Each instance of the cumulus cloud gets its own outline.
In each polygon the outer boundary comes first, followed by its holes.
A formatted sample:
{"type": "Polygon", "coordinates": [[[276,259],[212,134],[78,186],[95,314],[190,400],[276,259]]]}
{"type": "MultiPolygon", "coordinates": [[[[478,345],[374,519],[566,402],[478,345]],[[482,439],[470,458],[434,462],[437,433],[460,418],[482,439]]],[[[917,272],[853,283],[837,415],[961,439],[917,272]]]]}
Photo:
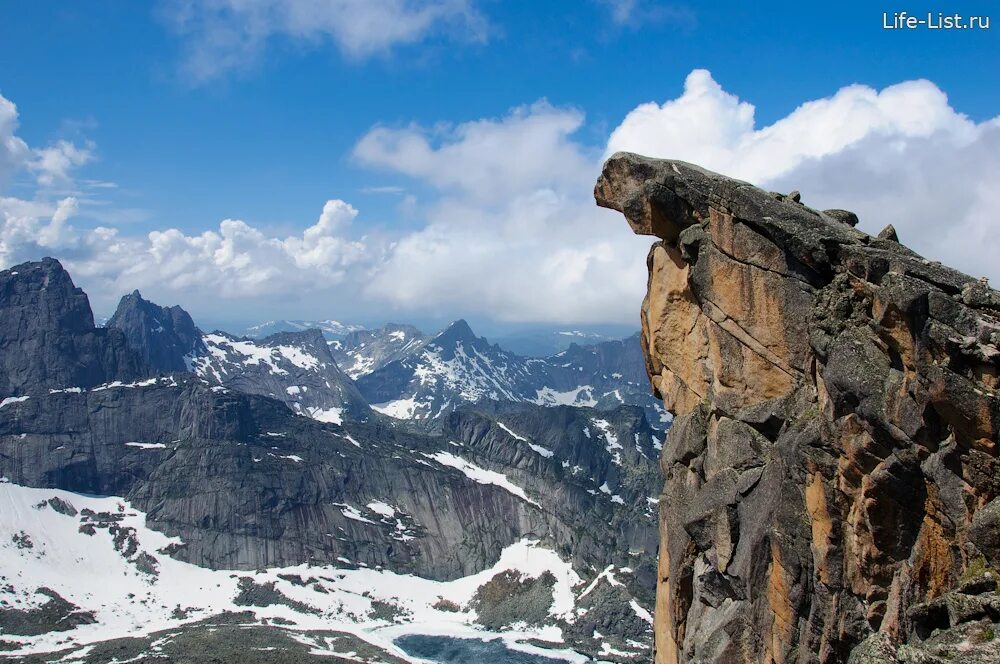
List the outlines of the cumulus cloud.
{"type": "Polygon", "coordinates": [[[72,171],[77,168],[93,160],[93,143],[88,143],[81,147],[69,141],[60,140],[44,148],[30,148],[27,143],[15,134],[20,124],[16,104],[0,95],[0,187],[4,186],[7,180],[14,172],[26,167],[34,174],[39,185],[45,187],[73,184],[72,171]]]}
{"type": "Polygon", "coordinates": [[[867,232],[878,232],[885,224],[894,223],[903,241],[920,253],[977,275],[1000,278],[995,256],[1000,254],[1000,227],[993,212],[1000,192],[1000,117],[977,124],[950,106],[944,92],[927,80],[908,81],[877,90],[860,84],[846,87],[825,98],[805,102],[787,116],[766,127],[756,128],[754,106],[728,93],[703,69],[688,75],[682,96],[662,104],[648,103],[636,107],[610,135],[607,154],[619,150],[682,159],[776,190],[800,189],[806,203],[818,208],[839,207],[857,211],[867,232]]]}
{"type": "Polygon", "coordinates": [[[426,227],[397,240],[386,261],[368,284],[366,293],[405,310],[429,310],[442,314],[484,315],[507,321],[554,321],[599,322],[634,319],[644,283],[644,257],[649,241],[621,232],[607,212],[596,208],[589,194],[599,169],[599,149],[590,149],[573,137],[585,119],[578,110],[554,107],[544,101],[514,109],[502,118],[486,119],[450,127],[389,129],[377,126],[357,143],[354,154],[362,163],[396,170],[436,189],[440,196],[426,208],[426,227]]]}
{"type": "MultiPolygon", "coordinates": [[[[34,150],[34,157],[28,167],[35,173],[38,183],[43,186],[49,187],[61,184],[69,184],[72,180],[71,171],[92,161],[94,157],[93,152],[93,144],[89,143],[82,147],[65,140],[60,140],[48,147],[34,150]]],[[[110,183],[100,183],[104,186],[110,183]]]]}
{"type": "Polygon", "coordinates": [[[87,290],[100,311],[110,311],[120,294],[137,287],[168,302],[191,302],[196,310],[205,311],[208,303],[218,314],[228,308],[229,315],[250,303],[265,307],[342,289],[355,292],[359,286],[350,282],[364,276],[372,258],[377,256],[378,242],[365,238],[353,240],[346,236],[358,211],[341,200],[327,201],[317,222],[299,234],[281,238],[271,236],[241,220],[226,219],[215,229],[191,236],[177,229],[156,230],[144,236],[123,236],[114,228],[77,229],[70,221],[77,211],[76,199],[68,197],[52,205],[0,197],[0,266],[4,267],[49,255],[56,255],[87,290]]]}
{"type": "Polygon", "coordinates": [[[231,71],[245,69],[258,61],[269,41],[283,38],[305,46],[330,42],[351,59],[362,59],[387,52],[398,46],[420,42],[434,35],[445,34],[467,41],[485,41],[487,33],[486,21],[469,0],[167,0],[162,13],[167,22],[184,40],[185,59],[183,65],[186,72],[200,83],[231,71]]]}
{"type": "Polygon", "coordinates": [[[484,119],[452,126],[439,126],[429,129],[413,126],[400,129],[375,127],[356,144],[354,155],[363,164],[392,170],[426,182],[439,189],[486,201],[500,201],[541,188],[586,188],[591,185],[587,181],[594,169],[594,156],[571,137],[584,123],[584,114],[578,110],[554,107],[544,100],[534,104],[515,108],[502,118],[484,119]]]}
{"type": "MultiPolygon", "coordinates": [[[[976,122],[952,108],[943,92],[928,81],[908,81],[879,90],[855,84],[804,104],[771,125],[757,127],[754,105],[727,92],[704,70],[689,74],[683,93],[675,99],[637,106],[600,145],[590,145],[577,136],[585,121],[582,111],[539,102],[513,109],[505,115],[455,125],[376,127],[359,139],[353,153],[358,164],[410,179],[421,198],[404,197],[408,224],[391,235],[357,235],[358,210],[342,200],[329,200],[314,223],[298,233],[279,238],[241,220],[228,220],[198,235],[168,228],[141,236],[125,235],[114,228],[73,226],[78,204],[72,197],[53,201],[0,198],[0,267],[46,255],[59,256],[105,312],[120,294],[137,287],[163,303],[178,302],[198,312],[239,314],[251,308],[261,317],[358,316],[365,305],[369,316],[483,316],[504,321],[563,322],[635,322],[645,285],[645,255],[650,239],[633,236],[618,214],[596,208],[590,194],[603,157],[619,149],[692,161],[778,191],[800,190],[806,203],[818,208],[842,207],[856,211],[870,233],[892,222],[905,242],[930,258],[1000,281],[1000,237],[995,211],[1000,203],[1000,118],[976,122]]],[[[16,119],[0,105],[1,166],[31,169],[34,152],[15,137],[16,119]]]]}
{"type": "MultiPolygon", "coordinates": [[[[440,197],[428,209],[426,227],[399,240],[367,291],[400,307],[437,307],[451,311],[480,313],[508,320],[579,322],[632,320],[642,297],[645,243],[632,238],[620,220],[595,209],[589,193],[600,163],[595,154],[573,136],[585,120],[579,111],[538,104],[513,110],[507,117],[466,123],[453,128],[374,129],[358,142],[355,153],[364,163],[392,169],[437,188],[440,197]]],[[[777,190],[800,189],[808,203],[818,207],[843,207],[857,211],[870,233],[892,222],[910,245],[921,252],[975,274],[999,277],[1000,234],[995,212],[1000,195],[1000,119],[977,124],[952,108],[943,92],[929,81],[908,81],[879,91],[863,85],[846,86],[828,97],[807,102],[772,125],[757,128],[754,105],[727,92],[703,69],[689,75],[679,98],[637,106],[608,137],[604,157],[620,149],[685,160],[777,190]]]]}

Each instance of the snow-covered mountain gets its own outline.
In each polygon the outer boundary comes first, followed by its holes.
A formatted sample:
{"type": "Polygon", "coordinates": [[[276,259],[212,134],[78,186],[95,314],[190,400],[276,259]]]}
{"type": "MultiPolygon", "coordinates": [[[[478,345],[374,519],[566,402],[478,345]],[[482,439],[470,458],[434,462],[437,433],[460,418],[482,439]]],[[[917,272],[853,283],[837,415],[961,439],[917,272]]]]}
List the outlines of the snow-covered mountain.
{"type": "Polygon", "coordinates": [[[357,379],[357,383],[362,393],[377,410],[393,417],[404,419],[433,419],[463,403],[474,403],[484,400],[522,401],[521,394],[533,380],[529,362],[476,336],[464,320],[457,320],[439,334],[408,353],[357,379]]]}
{"type": "Polygon", "coordinates": [[[388,363],[401,358],[420,347],[429,338],[414,326],[390,323],[378,329],[353,331],[345,335],[343,339],[330,341],[331,352],[342,370],[353,379],[372,372],[379,369],[388,363]]]}
{"type": "Polygon", "coordinates": [[[201,336],[207,352],[188,358],[192,371],[207,382],[246,393],[270,396],[288,404],[295,412],[321,421],[339,423],[345,419],[365,420],[371,413],[367,403],[353,382],[339,369],[326,340],[317,329],[298,332],[282,332],[258,339],[238,338],[219,331],[201,336]]]}
{"type": "Polygon", "coordinates": [[[649,421],[659,424],[668,422],[660,404],[650,393],[637,334],[622,341],[604,342],[590,346],[571,345],[567,350],[547,358],[529,358],[512,353],[475,335],[465,320],[457,320],[435,337],[411,346],[406,352],[369,372],[357,375],[356,382],[362,394],[376,410],[395,418],[426,421],[435,420],[461,404],[490,400],[533,403],[546,406],[565,405],[610,408],[623,404],[639,405],[646,409],[649,421]]]}
{"type": "Polygon", "coordinates": [[[354,331],[363,330],[363,326],[343,323],[335,320],[274,320],[264,322],[247,328],[244,332],[244,336],[255,339],[269,336],[281,332],[299,332],[311,329],[319,329],[328,340],[338,339],[354,331]]]}
{"type": "Polygon", "coordinates": [[[121,330],[128,341],[154,369],[162,372],[191,371],[211,385],[272,397],[288,404],[296,413],[327,422],[341,422],[345,417],[365,420],[372,412],[354,384],[339,368],[321,331],[315,328],[291,332],[280,332],[256,339],[238,337],[219,331],[206,334],[197,328],[189,315],[180,306],[162,307],[145,299],[136,291],[122,299],[115,314],[108,322],[108,328],[121,330]]]}

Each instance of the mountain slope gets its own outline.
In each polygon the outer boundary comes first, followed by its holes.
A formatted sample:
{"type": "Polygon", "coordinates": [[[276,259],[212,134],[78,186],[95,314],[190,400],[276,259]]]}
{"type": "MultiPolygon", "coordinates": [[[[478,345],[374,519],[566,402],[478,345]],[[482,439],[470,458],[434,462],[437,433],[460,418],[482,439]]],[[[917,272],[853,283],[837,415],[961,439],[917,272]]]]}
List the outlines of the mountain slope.
{"type": "Polygon", "coordinates": [[[285,402],[297,413],[322,421],[339,423],[345,418],[366,419],[371,413],[367,403],[353,383],[337,366],[326,341],[318,329],[300,332],[283,332],[255,340],[237,338],[222,332],[213,332],[202,337],[207,352],[189,360],[194,373],[211,384],[222,385],[242,392],[269,396],[285,402]]]}
{"type": "Polygon", "coordinates": [[[347,334],[341,339],[330,342],[331,350],[338,364],[347,375],[354,379],[379,369],[390,362],[404,357],[421,346],[428,338],[414,326],[390,323],[378,329],[353,331],[347,334]]]}

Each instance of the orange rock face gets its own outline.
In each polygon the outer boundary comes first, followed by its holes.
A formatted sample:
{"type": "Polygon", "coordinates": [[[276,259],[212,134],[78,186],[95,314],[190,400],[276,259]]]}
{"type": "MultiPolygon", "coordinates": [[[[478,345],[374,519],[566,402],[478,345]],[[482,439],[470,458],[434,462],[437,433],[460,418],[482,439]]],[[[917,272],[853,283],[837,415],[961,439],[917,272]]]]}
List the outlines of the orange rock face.
{"type": "Polygon", "coordinates": [[[1000,295],[978,280],[921,258],[885,233],[877,239],[854,229],[850,212],[813,210],[797,201],[687,164],[621,153],[609,159],[594,191],[598,204],[623,212],[634,232],[658,238],[650,250],[648,291],[641,310],[643,345],[652,388],[676,417],[660,462],[666,479],[661,504],[660,578],[655,623],[657,663],[891,661],[908,649],[931,648],[940,631],[962,629],[970,620],[1000,620],[1000,598],[993,585],[963,583],[1000,565],[1000,467],[998,463],[1000,295]],[[997,613],[957,610],[956,592],[985,606],[996,599],[997,613]]]}

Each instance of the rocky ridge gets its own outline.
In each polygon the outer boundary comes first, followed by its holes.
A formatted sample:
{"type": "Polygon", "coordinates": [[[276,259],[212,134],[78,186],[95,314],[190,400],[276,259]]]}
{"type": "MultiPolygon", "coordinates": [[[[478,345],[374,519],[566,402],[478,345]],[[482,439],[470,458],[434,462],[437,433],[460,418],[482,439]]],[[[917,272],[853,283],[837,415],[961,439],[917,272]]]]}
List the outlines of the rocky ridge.
{"type": "Polygon", "coordinates": [[[858,217],[844,210],[813,211],[797,194],[774,194],[686,163],[619,153],[607,160],[594,192],[599,205],[623,212],[634,232],[658,238],[648,255],[648,290],[641,312],[643,350],[654,391],[675,416],[661,460],[665,481],[661,502],[659,572],[655,626],[656,662],[996,662],[997,613],[996,570],[1000,562],[1000,467],[998,463],[1000,294],[981,281],[925,259],[900,244],[891,226],[874,238],[854,228],[858,217]]]}
{"type": "Polygon", "coordinates": [[[0,318],[0,396],[20,396],[44,389],[73,387],[86,388],[116,381],[132,381],[152,375],[154,371],[129,344],[121,330],[95,327],[89,300],[84,292],[75,286],[61,265],[53,259],[45,259],[39,262],[28,263],[0,272],[0,300],[3,304],[3,314],[0,318]]]}
{"type": "Polygon", "coordinates": [[[318,328],[279,332],[259,338],[239,337],[220,331],[205,334],[197,327],[189,314],[179,306],[163,307],[144,299],[137,290],[123,298],[106,327],[122,331],[129,343],[157,373],[192,372],[208,384],[230,388],[240,392],[268,396],[284,402],[295,412],[322,421],[339,423],[346,417],[363,421],[371,415],[370,409],[352,381],[341,371],[333,357],[323,331],[318,328]]]}
{"type": "Polygon", "coordinates": [[[341,339],[330,341],[330,348],[338,364],[346,374],[355,379],[379,369],[391,362],[406,356],[420,347],[427,341],[427,336],[411,325],[389,323],[380,328],[369,330],[356,330],[347,334],[341,339]]]}

